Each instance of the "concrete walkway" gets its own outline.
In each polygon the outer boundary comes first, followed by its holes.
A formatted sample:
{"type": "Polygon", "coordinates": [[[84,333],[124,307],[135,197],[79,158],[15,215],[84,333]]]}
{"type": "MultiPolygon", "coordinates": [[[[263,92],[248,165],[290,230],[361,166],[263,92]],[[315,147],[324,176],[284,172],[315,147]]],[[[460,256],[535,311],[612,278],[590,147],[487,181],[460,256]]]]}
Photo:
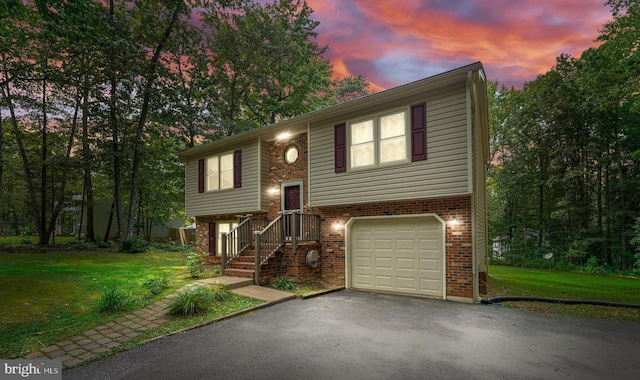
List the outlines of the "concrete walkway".
{"type": "MultiPolygon", "coordinates": [[[[175,295],[175,293],[152,304],[97,327],[65,340],[43,348],[37,352],[27,355],[25,359],[61,360],[63,368],[68,368],[115,349],[122,344],[148,330],[159,327],[170,319],[163,311],[175,295]]],[[[223,276],[214,278],[196,281],[187,285],[181,289],[198,285],[220,283],[225,284],[233,293],[254,298],[267,302],[262,307],[292,299],[295,295],[277,290],[253,285],[253,281],[249,279],[223,276]]]]}

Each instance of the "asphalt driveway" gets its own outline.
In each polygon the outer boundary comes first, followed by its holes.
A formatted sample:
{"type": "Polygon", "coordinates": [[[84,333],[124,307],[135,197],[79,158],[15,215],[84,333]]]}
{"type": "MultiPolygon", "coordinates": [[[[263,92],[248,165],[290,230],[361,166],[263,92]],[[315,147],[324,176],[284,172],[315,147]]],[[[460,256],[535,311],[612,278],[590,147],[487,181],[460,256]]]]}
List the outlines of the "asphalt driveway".
{"type": "Polygon", "coordinates": [[[88,365],[64,371],[63,379],[135,379],[140,380],[197,379],[640,379],[640,323],[579,318],[539,314],[493,306],[462,304],[444,301],[349,291],[342,291],[306,300],[292,300],[242,316],[160,340],[88,365]]]}

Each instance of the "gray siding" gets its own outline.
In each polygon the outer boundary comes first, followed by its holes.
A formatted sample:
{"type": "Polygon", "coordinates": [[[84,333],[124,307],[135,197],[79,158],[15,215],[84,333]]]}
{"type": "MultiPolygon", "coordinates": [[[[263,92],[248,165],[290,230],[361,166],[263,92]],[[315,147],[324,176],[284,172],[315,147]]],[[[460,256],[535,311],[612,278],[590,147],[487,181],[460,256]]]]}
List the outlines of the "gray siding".
{"type": "Polygon", "coordinates": [[[223,154],[238,149],[242,149],[242,187],[237,189],[229,189],[202,193],[198,193],[198,159],[189,159],[186,163],[185,191],[186,195],[186,214],[190,216],[203,216],[225,214],[238,214],[259,211],[259,191],[260,186],[258,165],[260,161],[257,139],[254,144],[242,146],[219,153],[223,154]]]}
{"type": "MultiPolygon", "coordinates": [[[[412,100],[408,105],[427,100],[427,160],[388,167],[340,173],[334,173],[334,125],[311,125],[309,139],[310,205],[314,207],[354,203],[361,203],[413,199],[468,194],[470,173],[468,166],[467,136],[466,93],[464,89],[432,98],[412,100]]],[[[371,115],[354,115],[354,117],[363,117],[371,115]]],[[[380,114],[387,110],[381,109],[380,114]]]]}
{"type": "Polygon", "coordinates": [[[267,212],[269,207],[269,196],[267,191],[269,182],[269,159],[270,155],[269,148],[269,143],[261,139],[260,146],[261,144],[260,153],[260,174],[262,186],[261,185],[256,196],[260,198],[260,211],[267,212]]]}

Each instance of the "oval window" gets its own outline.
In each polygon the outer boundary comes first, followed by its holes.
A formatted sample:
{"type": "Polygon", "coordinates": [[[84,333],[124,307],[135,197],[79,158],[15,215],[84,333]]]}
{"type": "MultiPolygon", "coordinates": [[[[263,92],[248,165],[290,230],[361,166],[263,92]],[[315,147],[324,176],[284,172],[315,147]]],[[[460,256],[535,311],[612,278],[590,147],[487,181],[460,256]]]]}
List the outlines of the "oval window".
{"type": "Polygon", "coordinates": [[[290,164],[294,163],[298,158],[299,155],[297,147],[293,146],[290,146],[285,152],[285,161],[290,164]]]}

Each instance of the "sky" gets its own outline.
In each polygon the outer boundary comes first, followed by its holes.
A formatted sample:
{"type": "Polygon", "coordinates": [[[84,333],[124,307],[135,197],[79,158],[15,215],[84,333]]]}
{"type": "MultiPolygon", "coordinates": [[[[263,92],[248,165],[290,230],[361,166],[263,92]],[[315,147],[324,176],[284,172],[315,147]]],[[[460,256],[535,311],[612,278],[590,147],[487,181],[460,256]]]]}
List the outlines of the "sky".
{"type": "Polygon", "coordinates": [[[482,62],[489,81],[498,81],[500,85],[519,88],[525,83],[548,71],[554,66],[556,57],[564,53],[579,57],[584,50],[597,45],[596,39],[602,26],[611,19],[610,8],[604,4],[605,0],[306,0],[314,11],[312,18],[318,21],[318,43],[330,46],[324,57],[331,61],[335,76],[361,75],[371,83],[374,90],[379,91],[415,81],[478,61],[482,62]]]}

